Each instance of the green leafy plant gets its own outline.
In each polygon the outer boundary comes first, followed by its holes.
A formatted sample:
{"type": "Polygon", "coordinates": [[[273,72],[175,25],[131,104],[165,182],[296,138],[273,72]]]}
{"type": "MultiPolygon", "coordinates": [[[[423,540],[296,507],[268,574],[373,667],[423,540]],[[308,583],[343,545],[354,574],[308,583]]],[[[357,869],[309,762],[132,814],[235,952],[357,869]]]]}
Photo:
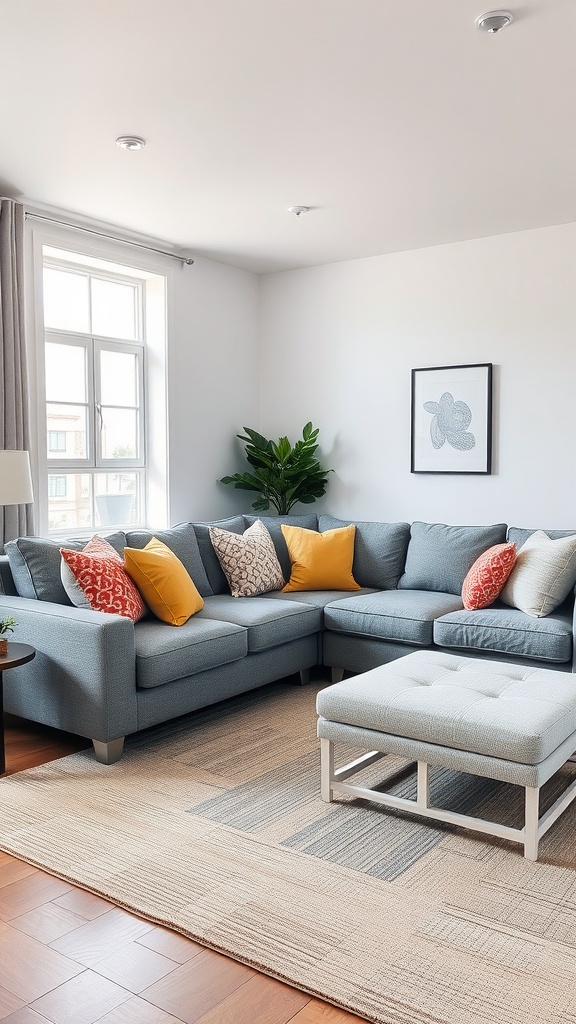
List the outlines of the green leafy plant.
{"type": "Polygon", "coordinates": [[[292,446],[287,437],[280,437],[276,442],[268,439],[248,427],[244,427],[245,435],[236,435],[245,445],[245,454],[253,472],[236,473],[232,476],[225,476],[220,482],[232,485],[236,488],[256,492],[262,495],[251,505],[255,511],[266,511],[272,506],[279,515],[285,515],[297,503],[310,504],[325,494],[328,474],[334,471],[324,469],[315,457],[318,446],[316,442],[319,431],[310,421],[303,427],[302,438],[292,446]]]}
{"type": "Polygon", "coordinates": [[[0,621],[0,635],[3,635],[9,632],[13,632],[17,624],[13,617],[9,616],[1,620],[0,621]]]}

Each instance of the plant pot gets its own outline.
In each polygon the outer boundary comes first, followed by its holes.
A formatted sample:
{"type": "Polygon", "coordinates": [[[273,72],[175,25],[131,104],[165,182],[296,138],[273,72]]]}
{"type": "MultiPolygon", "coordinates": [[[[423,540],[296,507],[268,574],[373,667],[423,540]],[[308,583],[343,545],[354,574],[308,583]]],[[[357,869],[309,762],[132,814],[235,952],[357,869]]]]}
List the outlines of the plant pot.
{"type": "Polygon", "coordinates": [[[8,642],[7,638],[0,638],[0,656],[5,656],[8,652],[8,642]]]}

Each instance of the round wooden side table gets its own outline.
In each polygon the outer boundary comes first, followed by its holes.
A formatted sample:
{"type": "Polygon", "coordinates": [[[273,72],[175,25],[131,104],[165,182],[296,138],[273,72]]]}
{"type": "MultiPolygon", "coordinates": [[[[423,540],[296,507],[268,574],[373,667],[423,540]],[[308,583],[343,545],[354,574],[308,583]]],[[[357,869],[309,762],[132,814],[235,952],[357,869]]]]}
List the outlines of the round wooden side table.
{"type": "Polygon", "coordinates": [[[30,661],[35,657],[36,651],[32,646],[25,644],[13,642],[8,642],[8,653],[5,655],[0,655],[0,775],[6,771],[5,756],[4,725],[3,718],[3,671],[25,664],[30,661]]]}

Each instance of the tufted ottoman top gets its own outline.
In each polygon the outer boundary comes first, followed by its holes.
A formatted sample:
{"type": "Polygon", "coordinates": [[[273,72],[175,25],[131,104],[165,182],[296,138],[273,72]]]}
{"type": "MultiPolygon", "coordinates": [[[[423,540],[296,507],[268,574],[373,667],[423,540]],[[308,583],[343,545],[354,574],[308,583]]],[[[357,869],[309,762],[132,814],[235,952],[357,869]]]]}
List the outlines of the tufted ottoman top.
{"type": "Polygon", "coordinates": [[[317,709],[320,716],[331,721],[530,765],[539,764],[576,730],[576,676],[551,670],[528,668],[505,663],[458,657],[432,651],[420,651],[326,688],[318,694],[317,709]]]}

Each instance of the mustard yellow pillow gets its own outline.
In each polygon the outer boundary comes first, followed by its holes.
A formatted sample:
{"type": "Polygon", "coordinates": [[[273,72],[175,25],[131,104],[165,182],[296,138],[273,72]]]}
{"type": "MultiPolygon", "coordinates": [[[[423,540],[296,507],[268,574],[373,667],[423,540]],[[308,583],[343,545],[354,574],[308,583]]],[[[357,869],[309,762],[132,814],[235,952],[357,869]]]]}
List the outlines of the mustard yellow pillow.
{"type": "Polygon", "coordinates": [[[140,593],[156,617],[171,625],[181,626],[194,614],[203,608],[204,602],[183,564],[173,552],[164,543],[153,537],[144,549],[124,548],[125,569],[136,585],[140,593]]]}
{"type": "Polygon", "coordinates": [[[286,542],[292,566],[290,579],[283,591],[332,590],[354,591],[362,589],[352,576],[352,566],[354,554],[355,525],[319,533],[312,530],[282,524],[281,528],[286,542]]]}

